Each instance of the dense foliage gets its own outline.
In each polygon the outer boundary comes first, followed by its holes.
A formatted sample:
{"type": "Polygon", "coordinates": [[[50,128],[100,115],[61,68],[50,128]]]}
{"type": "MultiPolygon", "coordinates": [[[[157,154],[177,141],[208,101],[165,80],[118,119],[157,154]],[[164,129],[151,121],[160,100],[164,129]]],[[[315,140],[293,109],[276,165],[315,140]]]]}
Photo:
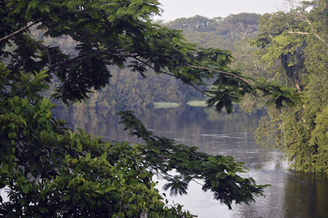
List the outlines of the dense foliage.
{"type": "Polygon", "coordinates": [[[188,41],[198,43],[205,47],[217,47],[225,49],[234,50],[234,43],[240,40],[252,37],[256,35],[258,27],[258,20],[260,16],[259,14],[246,13],[236,14],[237,15],[232,14],[225,18],[218,17],[211,19],[197,15],[193,17],[189,18],[180,18],[170,22],[166,23],[165,22],[165,26],[176,29],[182,29],[188,41]]]}
{"type": "MultiPolygon", "coordinates": [[[[79,103],[75,103],[71,106],[77,107],[100,108],[109,108],[112,110],[120,110],[126,108],[137,110],[144,110],[145,108],[152,107],[154,102],[171,102],[184,103],[191,100],[206,100],[207,96],[195,89],[167,75],[158,76],[152,72],[145,72],[146,79],[128,69],[121,70],[117,67],[111,66],[107,66],[112,76],[110,80],[110,85],[105,87],[100,91],[95,91],[89,94],[87,102],[79,103]]],[[[241,63],[237,66],[245,72],[249,61],[245,60],[244,62],[240,61],[243,57],[234,53],[241,52],[245,47],[245,41],[251,37],[254,37],[258,27],[258,22],[259,15],[255,14],[241,13],[243,14],[231,15],[226,18],[220,18],[209,19],[201,16],[197,16],[189,18],[181,18],[171,22],[165,23],[157,22],[164,26],[173,29],[181,29],[185,35],[186,39],[190,42],[198,43],[203,47],[215,47],[231,50],[237,63],[241,63]],[[239,41],[238,45],[233,45],[239,41]]],[[[75,48],[77,43],[70,37],[66,35],[62,35],[58,37],[45,36],[45,31],[36,28],[36,26],[31,26],[30,32],[36,40],[42,40],[44,45],[58,46],[63,53],[73,56],[77,56],[78,52],[75,48]]],[[[44,97],[50,97],[51,93],[60,83],[59,79],[54,79],[50,85],[50,89],[44,93],[44,97]]],[[[59,101],[52,100],[52,102],[60,106],[64,105],[59,101]]],[[[204,89],[204,86],[199,86],[200,89],[204,89]]]]}
{"type": "Polygon", "coordinates": [[[268,66],[274,69],[274,74],[271,74],[271,78],[282,84],[294,87],[302,94],[304,100],[302,104],[292,109],[270,110],[269,116],[263,119],[260,127],[257,132],[257,139],[264,145],[272,144],[273,140],[275,141],[277,146],[285,151],[294,169],[301,171],[323,172],[328,173],[327,163],[328,159],[327,152],[327,105],[328,101],[327,84],[328,86],[327,57],[328,47],[327,28],[328,16],[327,18],[328,1],[324,0],[318,0],[314,1],[305,1],[298,5],[294,5],[291,11],[263,15],[260,20],[259,36],[252,43],[261,48],[263,60],[267,62],[268,66]]]}
{"type": "Polygon", "coordinates": [[[209,98],[208,105],[214,106],[218,112],[224,108],[231,113],[234,103],[239,102],[246,93],[257,95],[258,91],[270,97],[268,101],[281,109],[284,103],[293,104],[295,96],[293,90],[263,81],[256,81],[243,76],[239,71],[232,70],[229,66],[232,57],[229,51],[210,48],[205,49],[185,41],[181,31],[159,26],[152,21],[151,16],[160,13],[157,0],[108,0],[90,1],[68,0],[30,1],[6,0],[0,2],[0,128],[0,188],[8,188],[9,201],[0,198],[0,215],[7,217],[137,217],[141,216],[158,217],[193,217],[187,212],[182,211],[180,205],[172,207],[166,206],[151,177],[156,173],[162,174],[169,182],[164,187],[174,193],[185,194],[192,179],[203,179],[203,190],[212,192],[215,198],[230,207],[232,203],[247,203],[253,200],[255,195],[262,195],[264,186],[256,185],[253,179],[239,176],[245,169],[241,163],[235,163],[231,156],[213,156],[196,151],[198,148],[175,144],[172,140],[155,136],[130,112],[121,112],[122,120],[129,132],[145,140],[143,144],[131,144],[127,142],[106,142],[81,130],[75,132],[65,127],[65,122],[52,117],[51,110],[54,106],[49,99],[41,96],[41,92],[57,81],[55,93],[51,96],[66,103],[86,100],[94,90],[100,90],[110,84],[112,76],[111,67],[127,68],[144,77],[148,69],[170,76],[197,89],[199,85],[208,85],[203,82],[212,79],[211,90],[200,91],[209,98]],[[50,44],[46,44],[31,35],[28,29],[33,26],[42,29],[46,36],[55,37],[64,36],[71,37],[76,44],[76,55],[65,54],[59,47],[50,44]],[[167,173],[172,170],[176,170],[178,174],[172,177],[167,173]]]}

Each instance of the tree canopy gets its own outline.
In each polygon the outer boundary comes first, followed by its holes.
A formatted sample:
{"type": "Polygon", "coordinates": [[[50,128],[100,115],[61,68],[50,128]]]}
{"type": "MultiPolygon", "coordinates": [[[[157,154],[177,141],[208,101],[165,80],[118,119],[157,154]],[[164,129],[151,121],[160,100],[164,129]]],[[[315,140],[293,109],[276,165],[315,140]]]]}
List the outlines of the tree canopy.
{"type": "Polygon", "coordinates": [[[264,186],[256,184],[252,178],[244,178],[239,175],[247,169],[240,163],[236,163],[231,156],[213,155],[198,152],[197,148],[175,143],[171,139],[155,136],[129,111],[120,113],[126,130],[145,141],[140,144],[131,144],[127,142],[107,142],[80,129],[76,132],[65,127],[65,121],[53,118],[50,110],[55,106],[48,99],[41,96],[40,92],[48,88],[55,78],[59,80],[53,98],[59,99],[66,103],[85,100],[95,90],[100,90],[109,84],[112,76],[109,66],[116,66],[122,69],[128,68],[144,77],[147,70],[152,69],[155,73],[169,75],[198,90],[208,97],[208,105],[216,108],[219,113],[224,107],[228,113],[232,111],[233,103],[239,102],[246,93],[257,95],[263,94],[269,98],[268,103],[281,108],[285,103],[292,105],[297,97],[294,89],[280,86],[274,83],[251,79],[230,68],[232,57],[229,51],[211,48],[204,49],[195,44],[186,42],[181,31],[161,26],[153,22],[152,16],[161,12],[159,1],[153,0],[102,0],[90,1],[68,0],[30,1],[6,0],[0,2],[0,112],[0,188],[8,188],[9,201],[0,198],[0,214],[8,217],[137,217],[146,213],[150,217],[193,217],[189,213],[182,210],[180,205],[171,207],[166,204],[152,180],[153,174],[161,174],[169,182],[164,186],[174,194],[185,194],[190,181],[200,179],[204,182],[202,189],[213,193],[214,198],[231,208],[232,203],[247,203],[253,200],[255,195],[263,195],[264,186]],[[45,31],[45,35],[53,37],[70,36],[76,43],[76,55],[65,54],[58,46],[48,45],[34,37],[28,29],[33,26],[45,31]],[[197,87],[204,84],[207,79],[214,79],[209,90],[201,90],[197,87]],[[175,169],[179,174],[173,177],[168,173],[175,169]]]}
{"type": "Polygon", "coordinates": [[[281,110],[270,110],[269,116],[262,119],[261,123],[256,135],[259,142],[267,146],[274,138],[275,146],[280,148],[287,154],[292,168],[299,171],[303,171],[323,173],[328,173],[327,164],[327,120],[326,122],[327,110],[327,62],[328,41],[327,34],[327,7],[328,1],[324,0],[318,0],[314,1],[304,1],[298,5],[296,5],[288,12],[280,12],[263,15],[260,20],[259,35],[252,43],[260,48],[263,55],[262,59],[266,61],[268,67],[274,68],[271,78],[275,78],[277,83],[290,86],[295,87],[302,96],[303,102],[295,108],[285,108],[281,110]]]}

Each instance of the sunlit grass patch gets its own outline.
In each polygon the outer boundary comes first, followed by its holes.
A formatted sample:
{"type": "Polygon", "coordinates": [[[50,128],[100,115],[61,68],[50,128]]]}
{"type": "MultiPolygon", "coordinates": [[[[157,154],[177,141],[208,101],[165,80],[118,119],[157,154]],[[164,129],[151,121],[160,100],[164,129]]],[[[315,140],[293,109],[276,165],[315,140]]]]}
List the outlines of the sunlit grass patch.
{"type": "Polygon", "coordinates": [[[180,104],[172,102],[154,102],[154,109],[165,108],[171,108],[178,107],[180,104]]]}
{"type": "Polygon", "coordinates": [[[206,107],[207,105],[206,106],[206,101],[190,101],[186,103],[190,106],[197,107],[206,107]]]}

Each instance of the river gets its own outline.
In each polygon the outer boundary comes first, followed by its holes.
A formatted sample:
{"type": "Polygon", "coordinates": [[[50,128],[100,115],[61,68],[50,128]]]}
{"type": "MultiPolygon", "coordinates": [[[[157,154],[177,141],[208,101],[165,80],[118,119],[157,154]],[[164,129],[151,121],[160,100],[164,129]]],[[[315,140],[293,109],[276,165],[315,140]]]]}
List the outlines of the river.
{"type": "MultiPolygon", "coordinates": [[[[186,107],[184,107],[137,112],[138,118],[142,120],[148,129],[158,135],[174,139],[180,143],[199,147],[200,151],[212,154],[232,155],[236,161],[244,162],[249,171],[243,177],[253,177],[258,184],[272,184],[265,189],[266,198],[259,197],[249,205],[233,205],[232,211],[213,199],[211,193],[204,193],[198,183],[190,183],[188,195],[171,197],[167,194],[169,201],[183,204],[185,209],[201,218],[263,218],[320,218],[328,217],[328,176],[307,173],[298,173],[288,169],[288,164],[284,158],[284,154],[278,150],[266,149],[256,144],[253,134],[258,125],[258,120],[265,114],[261,111],[250,115],[241,112],[237,112],[229,115],[225,113],[218,114],[213,110],[205,108],[186,107]]],[[[73,129],[82,128],[96,136],[101,135],[107,140],[113,140],[120,141],[124,140],[131,141],[135,140],[125,133],[122,125],[118,124],[120,118],[113,112],[109,110],[63,109],[55,109],[53,112],[55,117],[60,117],[69,121],[69,127],[73,129]]],[[[158,188],[162,191],[163,181],[159,180],[158,188]]]]}

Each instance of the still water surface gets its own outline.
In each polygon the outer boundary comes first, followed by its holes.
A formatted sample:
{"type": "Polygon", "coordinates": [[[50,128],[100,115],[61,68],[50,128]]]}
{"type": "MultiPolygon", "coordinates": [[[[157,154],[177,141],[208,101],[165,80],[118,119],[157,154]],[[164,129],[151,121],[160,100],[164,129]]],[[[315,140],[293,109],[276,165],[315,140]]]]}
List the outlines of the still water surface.
{"type": "MultiPolygon", "coordinates": [[[[224,113],[218,114],[213,110],[203,108],[181,107],[173,109],[160,109],[135,113],[148,129],[159,135],[174,139],[180,143],[199,147],[201,151],[211,154],[217,154],[232,155],[236,161],[245,162],[245,166],[251,170],[243,176],[254,178],[258,184],[272,184],[265,191],[266,198],[260,197],[254,202],[249,205],[234,205],[232,210],[212,199],[211,193],[203,193],[199,184],[195,183],[190,184],[187,196],[168,197],[171,201],[182,204],[193,214],[197,214],[201,218],[228,218],[232,217],[243,218],[320,218],[328,217],[328,180],[327,176],[294,172],[287,169],[287,163],[284,159],[283,153],[277,150],[265,149],[255,143],[253,133],[258,125],[258,120],[265,114],[261,112],[250,115],[240,112],[229,115],[224,113]]],[[[120,141],[124,140],[133,141],[131,137],[123,131],[123,126],[118,124],[121,119],[109,110],[57,109],[53,111],[54,115],[65,119],[70,122],[69,127],[73,129],[82,128],[96,136],[101,135],[107,140],[113,140],[120,141]]],[[[159,190],[164,183],[160,179],[159,184],[159,190]]]]}

